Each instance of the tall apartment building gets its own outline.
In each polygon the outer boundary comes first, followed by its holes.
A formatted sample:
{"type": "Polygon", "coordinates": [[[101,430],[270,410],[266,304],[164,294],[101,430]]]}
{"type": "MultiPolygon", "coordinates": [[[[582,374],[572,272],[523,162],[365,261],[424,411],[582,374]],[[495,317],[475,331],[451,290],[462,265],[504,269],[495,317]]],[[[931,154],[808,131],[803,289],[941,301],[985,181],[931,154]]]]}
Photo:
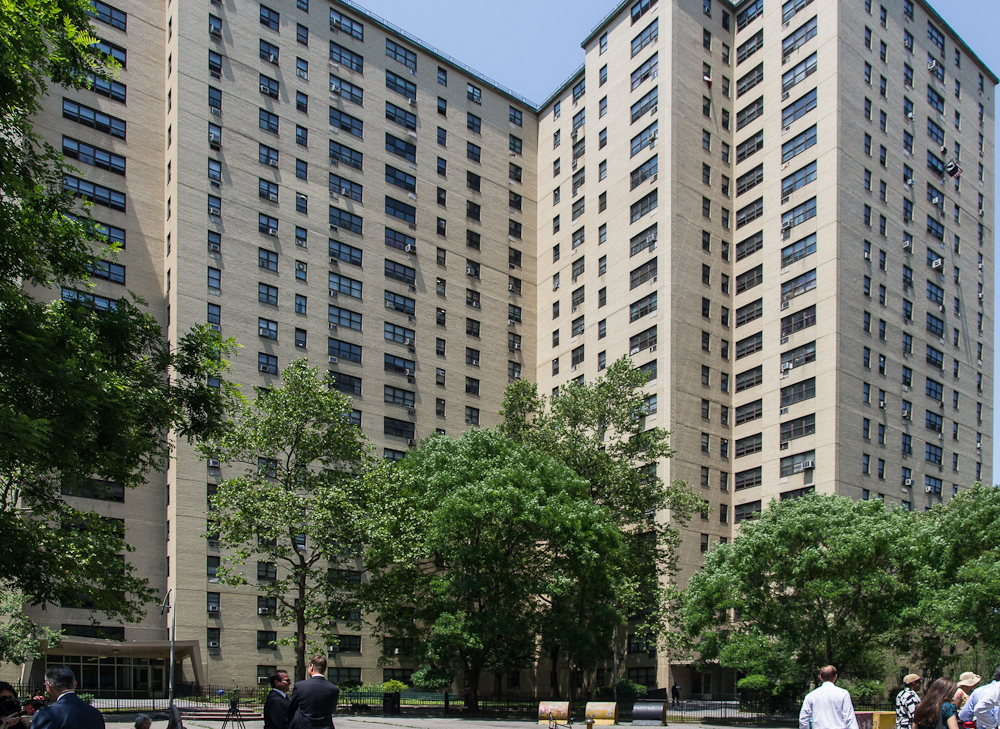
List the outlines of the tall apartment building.
{"type": "MultiPolygon", "coordinates": [[[[683,479],[703,491],[706,509],[687,526],[681,581],[701,566],[704,552],[773,500],[814,490],[924,509],[992,473],[994,88],[998,80],[923,0],[750,0],[640,0],[620,3],[584,41],[584,65],[539,107],[359,7],[341,0],[98,2],[93,29],[124,67],[116,83],[80,92],[53,91],[38,128],[81,164],[76,186],[124,250],[96,283],[93,304],[106,307],[126,286],[145,298],[172,338],[205,321],[243,345],[232,374],[246,388],[272,385],[287,362],[306,355],[355,401],[355,419],[385,458],[399,458],[420,437],[495,424],[504,385],[524,375],[552,395],[572,380],[598,377],[608,362],[628,354],[649,376],[647,422],[672,429],[676,457],[658,465],[664,480],[683,479]]],[[[155,587],[175,594],[180,678],[203,683],[251,683],[275,667],[293,666],[292,650],[270,646],[282,633],[262,596],[217,584],[218,544],[204,537],[207,495],[226,473],[180,444],[168,474],[96,509],[125,520],[134,560],[155,587]]],[[[163,686],[168,620],[153,609],[142,624],[94,631],[84,610],[57,608],[35,617],[73,636],[24,671],[39,676],[46,661],[79,665],[84,686],[163,686]]],[[[732,674],[699,674],[649,649],[625,630],[627,677],[656,687],[678,680],[691,695],[718,696],[734,691],[732,674]]],[[[378,646],[364,633],[345,630],[330,665],[334,680],[409,678],[406,660],[378,668],[378,646]]],[[[504,677],[507,688],[550,690],[546,677],[528,671],[504,677]]],[[[588,677],[566,672],[564,690],[606,681],[611,665],[588,677]]],[[[259,565],[257,579],[272,579],[269,565],[259,565]]]]}

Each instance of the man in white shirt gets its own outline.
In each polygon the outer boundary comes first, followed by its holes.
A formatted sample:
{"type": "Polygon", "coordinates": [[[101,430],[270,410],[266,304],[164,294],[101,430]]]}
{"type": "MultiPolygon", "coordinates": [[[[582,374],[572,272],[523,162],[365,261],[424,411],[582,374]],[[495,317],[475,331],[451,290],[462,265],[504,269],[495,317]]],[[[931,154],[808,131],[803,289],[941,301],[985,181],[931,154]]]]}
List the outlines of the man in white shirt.
{"type": "MultiPolygon", "coordinates": [[[[971,722],[975,720],[974,712],[978,705],[981,698],[986,691],[1000,682],[1000,666],[997,666],[993,674],[993,681],[989,684],[984,685],[977,688],[973,691],[965,705],[959,712],[959,719],[963,722],[971,722]]],[[[983,724],[978,724],[976,729],[982,729],[983,724]]],[[[997,713],[994,708],[993,714],[997,713]]]]}
{"type": "Polygon", "coordinates": [[[998,708],[1000,708],[1000,682],[994,682],[982,688],[982,693],[978,698],[978,702],[975,706],[973,714],[978,726],[984,729],[996,729],[1000,721],[998,718],[998,708]]]}
{"type": "Polygon", "coordinates": [[[847,691],[834,686],[838,676],[836,667],[826,665],[820,671],[821,686],[805,696],[799,718],[799,729],[859,729],[850,695],[847,691]]]}

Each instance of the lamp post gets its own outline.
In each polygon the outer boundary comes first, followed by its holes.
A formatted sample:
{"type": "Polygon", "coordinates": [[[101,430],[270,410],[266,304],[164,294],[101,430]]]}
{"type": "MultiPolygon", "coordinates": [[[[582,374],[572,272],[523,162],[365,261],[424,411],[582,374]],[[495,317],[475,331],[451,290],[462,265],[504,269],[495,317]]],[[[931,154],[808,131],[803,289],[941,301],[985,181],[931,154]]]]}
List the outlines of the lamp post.
{"type": "Polygon", "coordinates": [[[176,606],[169,601],[172,596],[173,588],[169,588],[160,607],[160,614],[163,615],[164,611],[169,611],[171,619],[170,634],[170,649],[168,673],[168,712],[173,718],[174,698],[174,671],[175,649],[176,611],[174,608],[176,606]]]}

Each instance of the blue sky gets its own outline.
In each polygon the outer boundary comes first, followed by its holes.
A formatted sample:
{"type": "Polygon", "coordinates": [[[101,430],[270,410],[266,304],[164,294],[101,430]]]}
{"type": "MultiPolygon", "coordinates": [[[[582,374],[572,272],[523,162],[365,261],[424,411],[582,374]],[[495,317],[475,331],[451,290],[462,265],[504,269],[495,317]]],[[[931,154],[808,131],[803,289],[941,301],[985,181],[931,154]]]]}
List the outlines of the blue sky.
{"type": "MultiPolygon", "coordinates": [[[[363,7],[534,102],[539,103],[548,97],[584,59],[580,43],[601,20],[617,6],[614,0],[511,0],[492,2],[461,0],[358,0],[363,7]]],[[[936,0],[932,6],[995,74],[1000,74],[1000,3],[996,0],[936,0]]],[[[994,482],[1000,481],[1000,448],[994,446],[994,482]]],[[[1000,418],[995,418],[995,428],[1000,427],[1000,418]]]]}

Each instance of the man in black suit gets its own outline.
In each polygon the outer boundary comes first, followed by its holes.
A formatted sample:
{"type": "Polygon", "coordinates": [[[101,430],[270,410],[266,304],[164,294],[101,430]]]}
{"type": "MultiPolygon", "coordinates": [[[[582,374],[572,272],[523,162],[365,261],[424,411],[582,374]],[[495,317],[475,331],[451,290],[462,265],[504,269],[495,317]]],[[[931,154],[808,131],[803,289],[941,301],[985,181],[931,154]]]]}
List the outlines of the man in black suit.
{"type": "Polygon", "coordinates": [[[105,722],[101,713],[81,700],[75,693],[77,683],[72,670],[64,666],[52,666],[45,671],[45,685],[51,704],[38,711],[35,715],[32,725],[35,729],[105,729],[105,722]]]}
{"type": "Polygon", "coordinates": [[[316,655],[311,659],[308,669],[310,678],[296,683],[289,706],[289,711],[291,716],[290,729],[331,729],[333,725],[332,716],[336,709],[339,695],[339,688],[326,680],[327,660],[324,655],[316,655]]]}
{"type": "Polygon", "coordinates": [[[263,710],[264,722],[264,729],[289,729],[289,701],[287,694],[291,683],[287,671],[279,670],[271,673],[268,678],[272,689],[266,699],[263,710]]]}

